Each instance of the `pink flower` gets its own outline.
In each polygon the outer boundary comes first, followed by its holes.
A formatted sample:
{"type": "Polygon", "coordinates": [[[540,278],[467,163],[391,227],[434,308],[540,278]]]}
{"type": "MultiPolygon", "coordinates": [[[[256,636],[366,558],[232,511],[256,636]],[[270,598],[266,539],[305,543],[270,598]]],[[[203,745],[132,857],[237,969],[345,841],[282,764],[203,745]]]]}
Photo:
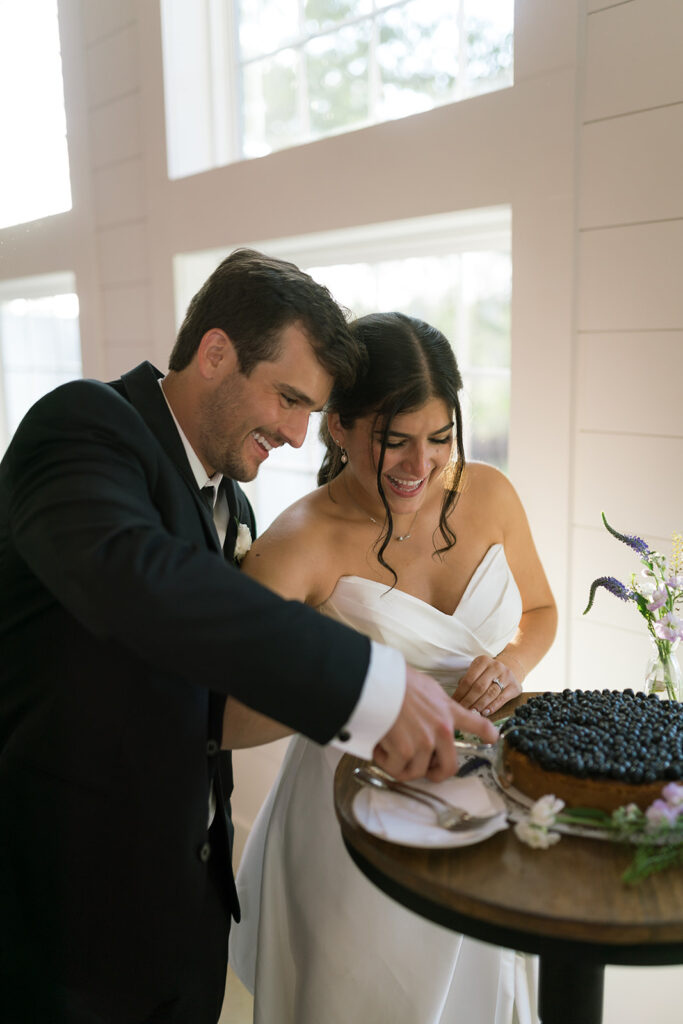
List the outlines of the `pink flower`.
{"type": "Polygon", "coordinates": [[[666,602],[668,598],[668,592],[665,586],[660,588],[656,589],[652,595],[652,600],[647,606],[648,611],[653,612],[662,607],[666,602]]]}
{"type": "Polygon", "coordinates": [[[673,612],[669,612],[654,624],[654,633],[661,639],[669,641],[674,641],[679,639],[683,639],[683,621],[673,612]]]}
{"type": "Polygon", "coordinates": [[[679,808],[672,806],[664,800],[656,799],[645,812],[649,824],[654,827],[658,827],[665,824],[673,825],[676,821],[680,812],[679,808]]]}
{"type": "Polygon", "coordinates": [[[675,782],[671,782],[662,788],[662,797],[670,806],[679,808],[679,813],[683,813],[683,785],[675,782]]]}

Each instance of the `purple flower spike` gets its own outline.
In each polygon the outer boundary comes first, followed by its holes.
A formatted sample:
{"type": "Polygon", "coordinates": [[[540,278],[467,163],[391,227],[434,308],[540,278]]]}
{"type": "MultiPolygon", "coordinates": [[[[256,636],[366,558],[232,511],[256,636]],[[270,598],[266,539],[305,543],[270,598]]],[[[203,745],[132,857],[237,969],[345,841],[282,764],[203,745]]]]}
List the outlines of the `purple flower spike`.
{"type": "Polygon", "coordinates": [[[615,596],[625,601],[630,600],[634,598],[634,592],[626,587],[623,583],[613,577],[604,576],[594,580],[591,585],[588,605],[582,614],[586,614],[592,607],[597,589],[603,587],[615,596]]]}
{"type": "Polygon", "coordinates": [[[641,555],[641,557],[650,557],[650,548],[645,541],[635,536],[621,534],[609,525],[606,519],[604,512],[602,514],[603,522],[608,531],[615,537],[630,547],[641,555]]]}

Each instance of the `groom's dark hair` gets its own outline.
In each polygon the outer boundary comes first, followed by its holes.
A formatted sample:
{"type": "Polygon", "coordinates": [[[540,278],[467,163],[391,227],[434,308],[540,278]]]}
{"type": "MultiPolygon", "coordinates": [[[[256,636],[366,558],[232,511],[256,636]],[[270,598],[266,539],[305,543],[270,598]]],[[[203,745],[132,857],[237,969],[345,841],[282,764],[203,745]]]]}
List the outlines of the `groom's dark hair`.
{"type": "Polygon", "coordinates": [[[279,352],[281,331],[295,323],[305,331],[320,363],[333,378],[344,386],[351,386],[363,362],[363,348],[349,331],[345,315],[328,290],[292,263],[271,257],[250,249],[237,249],[221,262],[190,302],[170,357],[169,369],[180,372],[190,364],[206,331],[219,327],[228,335],[236,351],[240,371],[247,377],[259,362],[276,360],[279,352]]]}

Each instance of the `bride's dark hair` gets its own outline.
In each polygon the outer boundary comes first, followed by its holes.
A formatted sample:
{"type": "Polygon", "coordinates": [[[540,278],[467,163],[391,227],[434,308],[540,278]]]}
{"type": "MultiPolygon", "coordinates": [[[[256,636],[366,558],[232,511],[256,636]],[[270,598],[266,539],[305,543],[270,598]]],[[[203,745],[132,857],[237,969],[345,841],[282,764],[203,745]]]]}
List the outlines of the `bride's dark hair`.
{"type": "MultiPolygon", "coordinates": [[[[439,330],[419,319],[396,312],[372,314],[358,318],[349,325],[350,331],[367,351],[366,367],[352,387],[334,386],[325,411],[338,413],[343,427],[350,428],[358,418],[375,414],[373,429],[381,432],[381,448],[377,466],[377,489],[385,510],[386,522],[377,556],[379,562],[393,574],[396,583],[396,574],[383,557],[393,534],[393,518],[382,484],[382,473],[388,437],[393,420],[397,415],[419,409],[433,398],[441,399],[453,413],[455,424],[456,458],[447,471],[439,524],[443,545],[434,548],[438,554],[449,550],[457,539],[447,520],[459,496],[459,487],[465,463],[462,430],[462,416],[458,395],[462,380],[451,345],[439,330]]],[[[318,485],[329,483],[343,470],[340,448],[333,442],[324,416],[319,433],[326,450],[318,475],[318,485]]]]}

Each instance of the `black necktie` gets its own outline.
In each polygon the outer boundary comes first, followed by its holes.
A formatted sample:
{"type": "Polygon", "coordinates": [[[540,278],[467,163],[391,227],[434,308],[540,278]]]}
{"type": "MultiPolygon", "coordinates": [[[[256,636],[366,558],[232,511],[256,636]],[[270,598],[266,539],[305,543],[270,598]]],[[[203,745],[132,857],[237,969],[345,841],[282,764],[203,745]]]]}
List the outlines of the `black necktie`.
{"type": "Polygon", "coordinates": [[[206,485],[201,490],[202,497],[205,502],[210,513],[213,518],[214,502],[214,497],[215,491],[213,485],[206,485]]]}

